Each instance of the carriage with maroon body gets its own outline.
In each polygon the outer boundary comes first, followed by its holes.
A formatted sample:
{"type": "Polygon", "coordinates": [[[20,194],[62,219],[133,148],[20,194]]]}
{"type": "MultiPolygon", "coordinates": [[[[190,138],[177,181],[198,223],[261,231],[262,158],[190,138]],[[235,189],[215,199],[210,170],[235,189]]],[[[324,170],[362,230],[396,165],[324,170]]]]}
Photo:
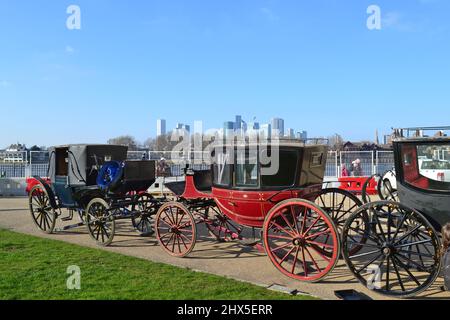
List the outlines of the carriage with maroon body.
{"type": "Polygon", "coordinates": [[[352,211],[361,205],[360,201],[350,193],[337,189],[322,189],[327,155],[327,146],[290,140],[274,143],[247,145],[235,144],[216,146],[212,153],[213,159],[210,171],[197,171],[187,170],[184,182],[167,183],[166,185],[176,196],[176,200],[162,205],[155,218],[156,235],[161,246],[169,255],[185,258],[194,248],[197,237],[197,225],[204,223],[214,237],[219,241],[239,241],[244,244],[254,246],[266,252],[271,261],[283,274],[302,281],[315,282],[321,280],[336,266],[340,253],[340,241],[339,230],[352,211]],[[251,228],[253,236],[246,239],[242,232],[244,228],[251,228]]]}

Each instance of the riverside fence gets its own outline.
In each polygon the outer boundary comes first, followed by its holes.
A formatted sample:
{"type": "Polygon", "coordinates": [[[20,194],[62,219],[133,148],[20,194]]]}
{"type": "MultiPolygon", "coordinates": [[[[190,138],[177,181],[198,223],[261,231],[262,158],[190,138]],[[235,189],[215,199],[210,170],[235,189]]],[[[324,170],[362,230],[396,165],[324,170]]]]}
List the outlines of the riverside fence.
{"type": "MultiPolygon", "coordinates": [[[[352,162],[359,159],[361,164],[362,176],[369,176],[376,173],[381,174],[394,168],[394,156],[392,151],[345,151],[341,152],[329,151],[327,157],[325,176],[329,179],[341,177],[344,166],[349,170],[352,166],[352,162]]],[[[30,151],[32,152],[8,153],[0,153],[0,178],[25,178],[33,176],[47,176],[49,164],[49,153],[45,151],[30,151]]],[[[179,177],[183,175],[183,169],[186,164],[202,158],[202,154],[192,152],[185,158],[181,158],[180,164],[180,157],[175,157],[175,152],[165,151],[130,151],[128,154],[128,159],[133,160],[158,160],[165,159],[170,168],[171,177],[179,177]],[[171,160],[173,158],[179,159],[176,162],[171,160]]],[[[195,162],[192,166],[194,170],[202,170],[210,168],[208,164],[195,162]]]]}

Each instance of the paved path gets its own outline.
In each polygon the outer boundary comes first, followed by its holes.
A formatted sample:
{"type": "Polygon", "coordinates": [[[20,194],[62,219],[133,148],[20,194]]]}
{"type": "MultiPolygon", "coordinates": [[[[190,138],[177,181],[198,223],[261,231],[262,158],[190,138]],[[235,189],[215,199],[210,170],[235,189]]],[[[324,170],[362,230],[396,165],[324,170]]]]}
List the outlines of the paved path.
{"type": "MultiPolygon", "coordinates": [[[[118,232],[112,245],[104,250],[110,251],[154,261],[197,270],[266,286],[277,284],[319,297],[326,299],[337,299],[333,291],[338,290],[354,289],[370,296],[374,299],[384,299],[381,295],[372,293],[354,280],[341,260],[336,269],[322,282],[314,284],[302,283],[284,276],[274,267],[266,256],[254,249],[242,246],[235,243],[217,243],[206,237],[205,231],[200,230],[201,236],[194,251],[188,258],[182,259],[173,258],[164,253],[159,247],[155,238],[142,238],[133,231],[129,221],[121,221],[118,225],[118,232]]],[[[47,235],[39,232],[32,222],[27,207],[27,198],[0,198],[0,228],[51,239],[59,240],[84,246],[98,248],[89,236],[83,227],[70,231],[47,235]]],[[[450,299],[450,294],[440,292],[438,288],[443,285],[441,279],[420,298],[435,299],[450,299]]],[[[57,222],[57,227],[61,227],[61,222],[57,222]]]]}

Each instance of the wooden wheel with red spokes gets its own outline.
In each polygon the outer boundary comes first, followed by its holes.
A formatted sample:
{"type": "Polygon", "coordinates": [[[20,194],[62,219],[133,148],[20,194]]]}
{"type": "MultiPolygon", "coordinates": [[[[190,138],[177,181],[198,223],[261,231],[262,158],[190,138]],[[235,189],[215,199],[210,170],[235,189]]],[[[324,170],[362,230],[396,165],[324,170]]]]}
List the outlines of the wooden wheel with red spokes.
{"type": "Polygon", "coordinates": [[[318,282],[330,273],[337,264],[340,253],[340,239],[335,225],[330,216],[323,210],[312,202],[300,199],[290,199],[279,203],[269,212],[264,223],[263,236],[265,248],[270,259],[277,269],[287,276],[305,282],[318,282]]]}
{"type": "Polygon", "coordinates": [[[196,233],[197,233],[195,220],[192,214],[184,204],[177,202],[169,202],[162,206],[159,210],[156,216],[156,236],[160,245],[169,255],[177,257],[185,257],[192,252],[196,242],[196,233]]]}

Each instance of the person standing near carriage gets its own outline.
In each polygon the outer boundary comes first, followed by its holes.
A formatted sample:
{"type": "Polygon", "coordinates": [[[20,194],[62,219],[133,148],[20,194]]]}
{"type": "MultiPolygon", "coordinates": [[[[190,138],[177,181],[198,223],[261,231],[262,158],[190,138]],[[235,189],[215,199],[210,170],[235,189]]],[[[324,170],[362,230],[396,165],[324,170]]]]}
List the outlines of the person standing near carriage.
{"type": "Polygon", "coordinates": [[[356,159],[356,160],[352,162],[353,170],[353,176],[358,177],[362,177],[363,175],[363,171],[361,165],[361,161],[360,159],[356,159]]]}

